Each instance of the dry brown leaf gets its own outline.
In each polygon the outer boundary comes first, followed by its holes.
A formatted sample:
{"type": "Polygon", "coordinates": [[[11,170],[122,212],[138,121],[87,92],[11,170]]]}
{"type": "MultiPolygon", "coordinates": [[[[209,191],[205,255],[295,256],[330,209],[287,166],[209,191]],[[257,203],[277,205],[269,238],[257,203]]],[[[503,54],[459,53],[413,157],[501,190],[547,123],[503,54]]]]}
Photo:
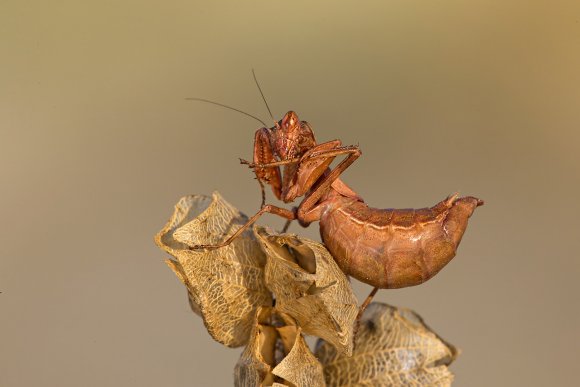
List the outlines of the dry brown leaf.
{"type": "Polygon", "coordinates": [[[217,341],[227,346],[236,347],[246,343],[250,335],[256,310],[260,306],[272,306],[272,298],[264,282],[264,269],[265,257],[251,230],[244,232],[229,245],[220,249],[208,251],[195,251],[190,248],[198,244],[212,244],[221,241],[234,232],[247,221],[247,218],[215,192],[211,197],[200,195],[185,196],[176,204],[174,213],[166,225],[156,236],[155,240],[158,246],[176,258],[165,261],[188,289],[190,304],[195,312],[201,315],[210,335],[217,341]]]}
{"type": "Polygon", "coordinates": [[[379,303],[372,303],[366,310],[361,320],[352,357],[341,356],[330,344],[319,340],[315,354],[323,365],[327,386],[397,386],[401,385],[412,386],[449,386],[453,380],[453,376],[447,367],[455,358],[457,353],[455,348],[441,339],[425,325],[420,316],[407,309],[402,309],[379,303]]]}
{"type": "Polygon", "coordinates": [[[287,381],[289,385],[300,387],[312,387],[325,386],[325,384],[322,365],[320,363],[312,353],[304,340],[299,327],[294,334],[294,342],[292,348],[288,354],[272,371],[273,374],[287,381]]]}
{"type": "Polygon", "coordinates": [[[308,239],[289,234],[279,235],[265,228],[256,226],[255,232],[268,257],[265,276],[268,288],[275,294],[277,310],[292,316],[305,333],[320,337],[331,343],[348,355],[352,352],[353,340],[353,328],[358,309],[357,302],[349,282],[324,246],[308,239]]]}

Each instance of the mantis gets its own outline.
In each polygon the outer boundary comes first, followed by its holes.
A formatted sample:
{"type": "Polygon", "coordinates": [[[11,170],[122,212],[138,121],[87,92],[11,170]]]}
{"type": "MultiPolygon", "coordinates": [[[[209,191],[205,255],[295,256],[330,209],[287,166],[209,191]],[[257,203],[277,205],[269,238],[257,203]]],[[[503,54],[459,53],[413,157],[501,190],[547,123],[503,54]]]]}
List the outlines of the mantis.
{"type": "Polygon", "coordinates": [[[467,226],[469,218],[477,207],[485,204],[482,200],[469,196],[460,198],[457,194],[448,197],[430,208],[412,209],[380,209],[369,207],[359,195],[340,179],[340,175],[362,155],[358,146],[343,146],[339,139],[317,144],[311,125],[305,121],[301,121],[295,112],[289,111],[271,127],[264,126],[256,131],[254,139],[253,161],[239,160],[254,170],[262,191],[262,205],[260,210],[226,240],[219,244],[194,246],[198,249],[216,249],[228,245],[264,213],[270,213],[283,217],[289,221],[296,220],[305,227],[314,222],[319,221],[322,240],[343,272],[374,287],[371,293],[361,306],[359,317],[378,290],[384,288],[399,288],[421,284],[434,276],[453,258],[467,226]],[[302,197],[299,206],[288,209],[265,203],[264,184],[270,186],[276,198],[288,204],[302,197]],[[337,157],[344,157],[333,169],[329,167],[337,157]]]}

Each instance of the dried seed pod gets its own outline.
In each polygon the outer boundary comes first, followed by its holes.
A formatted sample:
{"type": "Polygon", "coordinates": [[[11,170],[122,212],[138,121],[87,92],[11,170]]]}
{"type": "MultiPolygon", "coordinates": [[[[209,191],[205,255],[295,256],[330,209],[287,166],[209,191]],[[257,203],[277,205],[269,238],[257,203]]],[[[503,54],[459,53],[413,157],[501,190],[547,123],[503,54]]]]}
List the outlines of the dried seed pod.
{"type": "Polygon", "coordinates": [[[334,347],[319,339],[315,353],[317,357],[323,365],[327,386],[397,386],[401,385],[422,386],[449,386],[453,380],[453,376],[447,367],[456,357],[457,351],[453,346],[445,342],[426,326],[420,316],[410,310],[402,309],[379,303],[372,303],[366,310],[361,320],[352,357],[348,357],[338,353],[334,347]]]}
{"type": "Polygon", "coordinates": [[[268,258],[265,275],[268,288],[276,295],[276,309],[293,317],[303,332],[320,337],[331,343],[348,355],[352,352],[353,340],[353,328],[358,309],[356,298],[346,277],[324,246],[316,242],[289,234],[280,235],[262,227],[256,227],[256,234],[268,258]]]}
{"type": "Polygon", "coordinates": [[[273,374],[281,378],[295,386],[313,387],[326,386],[323,373],[323,367],[310,350],[301,334],[301,329],[297,328],[294,332],[294,341],[290,351],[287,355],[272,371],[273,374]]]}
{"type": "Polygon", "coordinates": [[[241,346],[247,342],[251,331],[256,310],[260,306],[272,306],[272,298],[264,282],[264,270],[265,256],[251,231],[244,232],[232,243],[223,249],[208,251],[191,251],[192,246],[205,243],[214,243],[233,233],[248,219],[215,192],[211,197],[200,195],[185,196],[176,204],[174,213],[163,229],[157,234],[155,240],[158,246],[176,258],[165,261],[188,289],[190,304],[195,312],[202,316],[208,331],[215,340],[227,346],[234,347],[241,346]]]}
{"type": "Polygon", "coordinates": [[[283,386],[314,387],[325,386],[322,366],[314,356],[305,342],[299,327],[293,325],[273,326],[292,320],[284,317],[273,308],[261,308],[258,312],[254,321],[254,325],[248,345],[242,354],[235,368],[235,386],[283,386]],[[283,346],[285,352],[283,358],[276,362],[275,352],[277,348],[283,346]]]}
{"type": "Polygon", "coordinates": [[[271,372],[275,365],[275,349],[278,336],[277,329],[267,324],[270,318],[271,308],[260,308],[257,312],[254,319],[251,333],[248,344],[238,360],[234,370],[234,378],[235,386],[267,386],[274,384],[274,376],[271,372]]]}

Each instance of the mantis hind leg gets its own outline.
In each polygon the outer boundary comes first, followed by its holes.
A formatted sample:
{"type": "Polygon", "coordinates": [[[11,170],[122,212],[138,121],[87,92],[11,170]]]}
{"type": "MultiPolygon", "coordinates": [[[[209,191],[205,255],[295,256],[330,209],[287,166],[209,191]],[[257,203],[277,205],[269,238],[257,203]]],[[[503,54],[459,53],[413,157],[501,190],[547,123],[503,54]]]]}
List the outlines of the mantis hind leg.
{"type": "Polygon", "coordinates": [[[358,324],[358,322],[364,313],[364,312],[368,306],[369,305],[379,289],[378,287],[374,287],[373,289],[362,304],[361,304],[356,320],[358,324]]]}
{"type": "Polygon", "coordinates": [[[355,344],[356,346],[356,337],[358,333],[358,331],[360,327],[360,321],[366,309],[371,302],[374,297],[379,289],[378,287],[374,287],[373,289],[362,304],[361,305],[355,321],[353,336],[354,336],[355,344]]]}

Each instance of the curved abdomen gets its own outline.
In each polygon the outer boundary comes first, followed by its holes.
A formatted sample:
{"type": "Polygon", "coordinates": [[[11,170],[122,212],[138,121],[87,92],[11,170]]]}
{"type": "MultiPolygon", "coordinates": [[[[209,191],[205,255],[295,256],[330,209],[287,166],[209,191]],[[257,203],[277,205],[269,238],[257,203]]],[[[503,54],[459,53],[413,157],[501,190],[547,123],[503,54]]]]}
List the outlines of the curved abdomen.
{"type": "Polygon", "coordinates": [[[468,219],[478,205],[482,205],[484,201],[471,197],[458,198],[454,196],[444,200],[431,208],[394,210],[389,208],[385,210],[370,208],[361,202],[349,201],[326,211],[320,219],[321,236],[328,249],[344,272],[363,282],[379,288],[399,288],[421,284],[439,272],[454,256],[468,223],[468,219]]]}

